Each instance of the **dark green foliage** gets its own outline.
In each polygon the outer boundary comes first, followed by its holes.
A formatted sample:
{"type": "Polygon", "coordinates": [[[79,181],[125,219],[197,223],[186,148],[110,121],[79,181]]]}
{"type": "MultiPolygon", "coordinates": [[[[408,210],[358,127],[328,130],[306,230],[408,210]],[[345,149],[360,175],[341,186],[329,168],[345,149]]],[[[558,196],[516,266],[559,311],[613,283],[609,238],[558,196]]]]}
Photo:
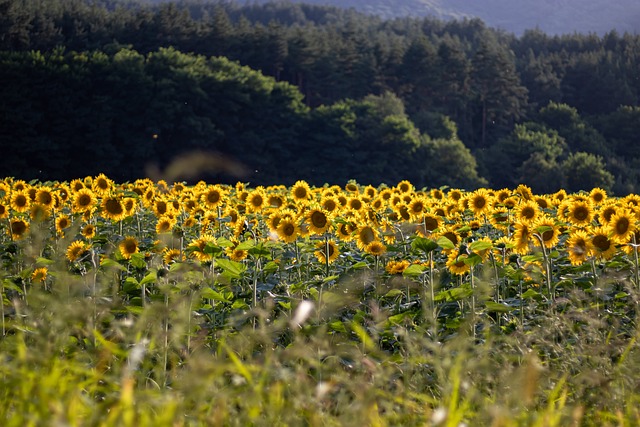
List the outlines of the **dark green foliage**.
{"type": "MultiPolygon", "coordinates": [[[[446,140],[445,146],[458,147],[458,142],[471,149],[488,184],[495,187],[529,179],[537,167],[536,188],[551,188],[543,178],[554,183],[558,168],[571,153],[586,152],[603,157],[607,169],[616,174],[615,193],[636,191],[640,183],[631,166],[638,157],[634,136],[640,86],[637,76],[640,36],[625,34],[547,36],[539,30],[527,31],[520,37],[489,29],[479,19],[446,22],[431,18],[386,20],[332,7],[285,3],[240,5],[236,3],[191,1],[149,3],[130,0],[0,0],[1,82],[5,82],[0,99],[0,143],[12,153],[0,160],[5,174],[57,178],[104,172],[122,180],[142,176],[149,161],[164,166],[176,153],[194,149],[214,150],[244,162],[253,173],[245,178],[255,183],[291,182],[303,175],[320,181],[339,182],[357,177],[366,183],[393,182],[398,176],[415,180],[417,185],[436,185],[441,177],[418,171],[430,155],[427,141],[446,140]],[[532,132],[556,132],[568,145],[556,159],[535,149],[507,155],[501,148],[523,122],[532,132]],[[388,92],[401,100],[405,112],[381,116],[369,101],[388,92]],[[345,150],[352,160],[338,154],[345,150]]],[[[465,184],[485,182],[471,173],[465,184]]]]}

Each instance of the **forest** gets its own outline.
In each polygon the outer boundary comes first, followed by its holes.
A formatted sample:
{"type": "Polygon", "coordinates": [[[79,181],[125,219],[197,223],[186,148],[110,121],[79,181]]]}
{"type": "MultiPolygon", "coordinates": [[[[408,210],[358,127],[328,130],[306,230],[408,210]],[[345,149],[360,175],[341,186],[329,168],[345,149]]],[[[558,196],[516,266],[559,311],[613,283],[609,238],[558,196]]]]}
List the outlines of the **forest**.
{"type": "Polygon", "coordinates": [[[65,180],[101,172],[119,181],[138,179],[166,168],[173,160],[189,153],[209,153],[218,160],[218,166],[190,179],[205,178],[222,182],[249,181],[252,185],[291,184],[302,178],[314,185],[343,184],[352,179],[362,184],[394,184],[406,178],[419,187],[500,188],[526,183],[536,192],[576,191],[599,187],[617,196],[640,191],[640,176],[635,165],[640,158],[640,111],[639,36],[627,33],[548,35],[534,28],[518,36],[487,27],[481,20],[443,21],[432,18],[386,20],[348,10],[284,2],[243,5],[227,2],[182,1],[150,4],[128,0],[0,0],[0,170],[3,175],[24,179],[65,180]]]}

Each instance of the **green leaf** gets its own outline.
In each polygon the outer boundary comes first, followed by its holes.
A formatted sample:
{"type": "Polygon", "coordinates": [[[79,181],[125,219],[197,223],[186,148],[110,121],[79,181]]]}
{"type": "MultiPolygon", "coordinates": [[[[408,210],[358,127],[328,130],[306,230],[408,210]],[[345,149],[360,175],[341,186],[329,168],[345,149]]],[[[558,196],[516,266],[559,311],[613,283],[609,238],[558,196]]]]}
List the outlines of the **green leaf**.
{"type": "Polygon", "coordinates": [[[506,313],[516,309],[514,308],[516,307],[510,307],[510,306],[492,301],[485,301],[485,306],[488,312],[506,313]]]}
{"type": "Polygon", "coordinates": [[[238,299],[234,301],[232,305],[232,309],[239,309],[244,310],[249,308],[249,305],[243,300],[238,299]]]}
{"type": "Polygon", "coordinates": [[[236,249],[241,250],[247,250],[254,248],[256,245],[255,241],[252,239],[250,239],[240,243],[236,248],[236,249]]]}
{"type": "Polygon", "coordinates": [[[262,271],[268,274],[278,271],[279,267],[278,263],[277,263],[274,261],[269,261],[269,262],[264,265],[266,266],[263,266],[262,271]]]}
{"type": "Polygon", "coordinates": [[[126,293],[130,293],[135,292],[139,290],[141,286],[139,282],[133,277],[127,277],[124,282],[123,285],[123,289],[126,293]]]}
{"type": "Polygon", "coordinates": [[[480,241],[476,241],[472,242],[469,246],[470,250],[476,252],[485,250],[489,249],[493,247],[493,243],[481,240],[480,241]]]}
{"type": "Polygon", "coordinates": [[[157,279],[157,272],[154,272],[156,271],[148,273],[140,282],[140,286],[155,282],[157,279]]]}
{"type": "Polygon", "coordinates": [[[210,299],[216,301],[228,303],[231,302],[224,294],[225,293],[218,292],[210,288],[205,288],[202,292],[201,296],[206,299],[210,299]]]}
{"type": "Polygon", "coordinates": [[[336,332],[347,333],[347,329],[342,321],[334,321],[329,323],[329,328],[336,332]]]}
{"type": "Polygon", "coordinates": [[[463,262],[471,267],[473,267],[481,263],[482,263],[482,259],[478,254],[474,253],[473,253],[468,256],[468,257],[463,259],[463,262]]]}
{"type": "Polygon", "coordinates": [[[147,267],[147,265],[145,259],[145,255],[142,253],[133,253],[130,259],[130,263],[133,267],[143,269],[147,267]]]}
{"type": "Polygon", "coordinates": [[[228,275],[229,277],[237,279],[241,278],[242,274],[246,271],[247,267],[243,264],[239,262],[222,258],[220,259],[216,259],[216,265],[223,269],[224,273],[228,275]]]}
{"type": "Polygon", "coordinates": [[[217,239],[217,244],[222,247],[232,247],[236,244],[230,240],[226,238],[222,237],[217,239]]]}
{"type": "Polygon", "coordinates": [[[435,296],[435,301],[437,302],[448,301],[446,302],[458,301],[466,298],[472,295],[473,293],[472,289],[465,287],[459,287],[455,288],[441,291],[435,296]]]}
{"type": "Polygon", "coordinates": [[[412,243],[411,242],[412,249],[416,250],[420,250],[427,254],[433,251],[438,248],[438,243],[430,239],[418,236],[414,239],[412,243]]]}
{"type": "Polygon", "coordinates": [[[110,268],[116,269],[123,270],[121,271],[126,271],[126,267],[114,260],[110,258],[105,258],[100,262],[100,266],[106,269],[112,269],[110,268]]]}
{"type": "Polygon", "coordinates": [[[417,264],[413,264],[409,266],[402,272],[403,277],[417,277],[421,275],[427,268],[427,267],[417,264]]]}
{"type": "Polygon", "coordinates": [[[19,286],[14,283],[11,279],[4,279],[3,282],[3,286],[5,290],[12,290],[17,292],[21,294],[23,294],[23,289],[19,286]]]}
{"type": "Polygon", "coordinates": [[[532,262],[543,261],[544,258],[542,252],[536,252],[536,253],[529,255],[524,256],[520,259],[524,262],[532,262]]]}
{"type": "Polygon", "coordinates": [[[219,254],[223,252],[223,248],[215,243],[213,242],[208,242],[203,249],[203,253],[213,256],[219,255],[219,254]]]}
{"type": "Polygon", "coordinates": [[[370,351],[375,349],[374,341],[363,327],[357,323],[353,322],[350,322],[350,326],[352,330],[364,345],[366,349],[370,351]]]}
{"type": "Polygon", "coordinates": [[[400,290],[398,289],[392,289],[384,295],[387,298],[393,298],[399,295],[401,295],[404,293],[400,290]]]}
{"type": "Polygon", "coordinates": [[[437,244],[444,249],[451,249],[451,250],[455,249],[455,245],[454,244],[451,240],[444,236],[442,236],[437,240],[437,244]]]}
{"type": "Polygon", "coordinates": [[[525,299],[535,298],[536,299],[542,296],[541,295],[539,292],[538,292],[530,288],[525,292],[522,294],[522,298],[525,299]]]}
{"type": "Polygon", "coordinates": [[[351,268],[356,269],[360,269],[366,267],[367,267],[368,264],[365,262],[363,260],[352,265],[351,268]]]}

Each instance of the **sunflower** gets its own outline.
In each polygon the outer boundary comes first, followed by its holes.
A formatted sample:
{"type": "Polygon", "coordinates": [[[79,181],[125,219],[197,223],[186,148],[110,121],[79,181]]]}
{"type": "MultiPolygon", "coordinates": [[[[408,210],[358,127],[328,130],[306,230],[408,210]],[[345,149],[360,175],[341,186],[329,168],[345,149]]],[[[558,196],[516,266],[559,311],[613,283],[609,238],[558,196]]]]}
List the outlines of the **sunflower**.
{"type": "Polygon", "coordinates": [[[487,213],[491,206],[491,197],[486,189],[478,189],[468,198],[469,207],[473,212],[476,217],[480,217],[482,214],[487,213]]]}
{"type": "Polygon", "coordinates": [[[353,233],[356,228],[352,223],[348,222],[339,222],[336,228],[336,234],[339,239],[345,241],[349,241],[353,239],[353,233]]]}
{"type": "Polygon", "coordinates": [[[285,242],[290,243],[295,241],[300,233],[300,229],[296,222],[291,219],[283,218],[279,223],[276,232],[279,238],[285,242]]]}
{"type": "Polygon", "coordinates": [[[68,247],[66,251],[66,256],[68,260],[72,262],[77,260],[83,256],[88,250],[88,245],[84,242],[80,240],[76,240],[71,243],[68,247]]]}
{"type": "Polygon", "coordinates": [[[414,187],[409,180],[402,180],[397,184],[395,188],[401,193],[409,193],[414,191],[414,187]]]}
{"type": "Polygon", "coordinates": [[[50,217],[50,210],[44,206],[37,203],[31,203],[29,211],[29,215],[33,223],[34,222],[42,222],[46,220],[50,217]]]}
{"type": "Polygon", "coordinates": [[[403,203],[397,203],[393,208],[393,209],[396,214],[399,221],[403,221],[407,222],[411,220],[411,215],[409,209],[407,205],[403,203]]]}
{"type": "Polygon", "coordinates": [[[151,208],[156,197],[156,193],[154,188],[150,186],[144,190],[144,192],[141,197],[143,205],[148,208],[151,208]]]}
{"type": "Polygon", "coordinates": [[[91,239],[95,236],[96,232],[96,228],[95,225],[91,224],[87,224],[82,228],[81,233],[86,239],[91,239]]]}
{"type": "Polygon", "coordinates": [[[306,218],[308,225],[310,233],[320,235],[324,233],[330,228],[331,222],[327,215],[321,210],[317,209],[312,209],[307,213],[306,218]]]}
{"type": "Polygon", "coordinates": [[[74,179],[69,183],[69,187],[72,192],[78,192],[81,190],[86,188],[82,180],[78,179],[74,179]]]}
{"type": "Polygon", "coordinates": [[[292,186],[291,191],[291,196],[295,202],[305,202],[309,200],[311,196],[311,190],[309,185],[306,181],[299,180],[292,186]]]}
{"type": "Polygon", "coordinates": [[[409,261],[405,259],[401,260],[391,260],[386,263],[385,269],[388,273],[392,275],[397,274],[402,274],[406,268],[411,265],[409,261]]]}
{"type": "Polygon", "coordinates": [[[410,215],[413,221],[419,220],[423,217],[423,213],[427,210],[427,203],[425,198],[421,197],[416,197],[408,204],[407,208],[410,215]]]}
{"type": "Polygon", "coordinates": [[[46,267],[42,267],[35,269],[32,273],[31,278],[32,282],[43,282],[47,279],[48,273],[48,268],[46,267]]]}
{"type": "Polygon", "coordinates": [[[598,222],[602,225],[608,225],[612,218],[616,213],[618,209],[616,205],[607,203],[606,205],[601,206],[599,211],[597,213],[597,218],[598,222]]]}
{"type": "Polygon", "coordinates": [[[374,199],[377,195],[377,189],[371,185],[367,185],[364,189],[362,194],[370,200],[374,199]]]}
{"type": "Polygon", "coordinates": [[[176,225],[177,221],[175,217],[165,215],[159,218],[158,219],[155,228],[157,234],[170,233],[175,225],[176,225]]]}
{"type": "Polygon", "coordinates": [[[368,225],[364,225],[357,228],[355,237],[357,246],[363,251],[368,245],[374,241],[378,240],[378,234],[377,230],[372,227],[368,225]]]}
{"type": "Polygon", "coordinates": [[[339,207],[340,206],[338,201],[337,198],[329,196],[323,196],[322,200],[321,198],[320,204],[323,210],[329,213],[333,213],[338,211],[339,207]]]}
{"type": "Polygon", "coordinates": [[[438,216],[430,213],[423,214],[421,221],[417,224],[417,231],[420,235],[425,236],[429,235],[440,228],[442,219],[438,216]]]}
{"type": "Polygon", "coordinates": [[[538,217],[539,213],[539,205],[534,201],[526,201],[521,203],[516,210],[516,219],[518,222],[525,223],[531,225],[535,222],[538,217]]]}
{"type": "MultiPolygon", "coordinates": [[[[454,228],[450,227],[446,227],[441,233],[439,233],[439,237],[445,237],[450,241],[452,242],[454,246],[456,246],[460,243],[461,239],[460,235],[454,228]]],[[[450,251],[452,249],[443,249],[444,252],[450,251]]]]}
{"type": "Polygon", "coordinates": [[[8,231],[10,235],[13,240],[18,240],[23,238],[27,236],[29,231],[30,227],[29,223],[22,219],[12,219],[9,226],[8,231]]]}
{"type": "Polygon", "coordinates": [[[248,254],[248,251],[243,249],[238,249],[236,244],[236,246],[232,247],[228,247],[225,251],[230,260],[238,262],[243,260],[247,258],[248,254]]]}
{"type": "Polygon", "coordinates": [[[191,251],[191,256],[196,258],[198,261],[203,262],[211,261],[213,257],[213,254],[204,252],[207,245],[211,243],[214,244],[216,243],[216,239],[213,235],[206,234],[192,241],[188,246],[191,251]]]}
{"type": "Polygon", "coordinates": [[[274,208],[278,208],[282,207],[285,201],[283,197],[281,195],[272,193],[267,195],[267,205],[274,208]]]}
{"type": "Polygon", "coordinates": [[[585,226],[591,222],[593,218],[593,210],[590,202],[586,201],[577,200],[573,199],[575,200],[570,204],[566,213],[567,220],[574,225],[579,226],[585,226]]]}
{"type": "Polygon", "coordinates": [[[92,189],[94,193],[100,196],[106,195],[112,191],[113,187],[113,181],[108,178],[105,174],[101,173],[94,179],[92,185],[92,189]]]}
{"type": "Polygon", "coordinates": [[[380,256],[386,253],[387,247],[382,242],[378,240],[374,240],[365,246],[364,251],[369,254],[372,255],[376,256],[380,256]]]}
{"type": "Polygon", "coordinates": [[[352,193],[359,193],[359,188],[357,184],[353,182],[350,182],[345,185],[345,191],[352,193]]]}
{"type": "Polygon", "coordinates": [[[3,219],[8,218],[10,209],[10,206],[7,205],[3,203],[0,203],[0,219],[3,219]]]}
{"type": "Polygon", "coordinates": [[[590,198],[594,205],[599,205],[606,201],[607,197],[607,193],[604,189],[595,187],[591,190],[589,194],[589,198],[590,198]]]}
{"type": "Polygon", "coordinates": [[[36,192],[35,202],[43,206],[49,210],[53,209],[54,205],[56,199],[52,193],[48,188],[41,188],[36,192]]]}
{"type": "Polygon", "coordinates": [[[620,209],[612,216],[607,228],[612,240],[619,244],[626,244],[631,238],[636,228],[635,225],[635,216],[631,210],[627,209],[620,209]]]}
{"type": "MultiPolygon", "coordinates": [[[[559,240],[560,232],[559,228],[551,218],[544,216],[542,216],[534,223],[533,228],[538,237],[541,239],[543,245],[547,248],[552,248],[557,244],[559,240]]],[[[538,247],[540,242],[540,241],[536,239],[534,242],[538,247]]]]}
{"type": "Polygon", "coordinates": [[[265,207],[267,203],[267,199],[264,190],[259,188],[252,191],[248,196],[246,200],[247,212],[259,212],[265,207]]]}
{"type": "Polygon", "coordinates": [[[593,246],[590,238],[584,230],[576,230],[572,231],[566,243],[568,255],[571,264],[575,266],[583,264],[591,254],[593,250],[593,246]]]}
{"type": "Polygon", "coordinates": [[[358,212],[362,210],[364,206],[364,204],[362,200],[359,196],[353,196],[348,199],[346,207],[351,210],[358,212]]]}
{"type": "Polygon", "coordinates": [[[161,217],[170,213],[171,212],[171,208],[167,201],[164,197],[157,197],[151,205],[151,209],[152,209],[156,217],[161,217]]]}
{"type": "Polygon", "coordinates": [[[120,198],[114,195],[110,195],[103,198],[101,203],[102,211],[102,217],[110,219],[113,221],[120,221],[126,217],[126,213],[124,207],[120,198]]]}
{"type": "Polygon", "coordinates": [[[56,230],[59,235],[64,236],[64,230],[70,226],[71,222],[70,218],[66,215],[62,214],[57,217],[55,221],[55,226],[56,230]]]}
{"type": "Polygon", "coordinates": [[[516,195],[517,194],[525,200],[532,200],[533,198],[533,194],[531,188],[523,184],[519,184],[515,191],[516,195]]]}
{"type": "Polygon", "coordinates": [[[90,189],[83,188],[76,192],[73,198],[72,212],[77,213],[82,213],[90,211],[93,209],[96,203],[96,199],[94,194],[90,189]]]}
{"type": "Polygon", "coordinates": [[[133,254],[139,252],[139,245],[138,241],[135,237],[131,236],[127,236],[119,243],[118,248],[121,254],[124,259],[130,259],[133,254]]]}
{"type": "Polygon", "coordinates": [[[31,203],[31,199],[26,191],[17,191],[12,194],[10,199],[11,207],[14,211],[19,212],[24,212],[28,211],[31,203]]]}
{"type": "Polygon", "coordinates": [[[468,254],[464,253],[460,253],[457,251],[451,251],[447,258],[446,265],[449,270],[452,274],[459,275],[464,275],[470,271],[470,266],[463,261],[468,258],[468,254]]]}
{"type": "Polygon", "coordinates": [[[182,261],[181,253],[179,249],[164,248],[163,253],[163,263],[167,265],[168,265],[174,262],[182,261]]]}
{"type": "Polygon", "coordinates": [[[609,237],[609,233],[607,227],[598,227],[593,230],[591,234],[591,242],[593,249],[593,253],[597,258],[607,260],[613,257],[616,252],[616,247],[614,241],[609,237]]]}
{"type": "Polygon", "coordinates": [[[534,231],[531,226],[525,223],[517,222],[514,227],[513,244],[514,242],[513,252],[519,254],[524,255],[530,252],[530,244],[531,243],[534,231]]]}

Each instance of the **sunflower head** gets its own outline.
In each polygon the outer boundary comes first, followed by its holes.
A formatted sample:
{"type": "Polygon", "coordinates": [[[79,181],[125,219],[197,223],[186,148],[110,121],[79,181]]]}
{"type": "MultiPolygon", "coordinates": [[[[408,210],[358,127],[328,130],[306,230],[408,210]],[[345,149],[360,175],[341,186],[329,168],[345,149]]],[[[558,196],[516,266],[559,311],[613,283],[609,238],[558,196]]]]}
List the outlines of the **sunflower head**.
{"type": "Polygon", "coordinates": [[[387,247],[382,242],[378,240],[374,240],[365,246],[364,251],[369,254],[371,255],[378,256],[382,256],[385,252],[386,254],[387,247]]]}
{"type": "Polygon", "coordinates": [[[27,221],[17,218],[13,218],[10,222],[8,229],[9,234],[13,240],[19,240],[25,238],[29,233],[30,225],[27,221]]]}
{"type": "Polygon", "coordinates": [[[326,213],[319,209],[312,209],[307,213],[306,218],[310,233],[319,235],[324,233],[330,228],[331,222],[329,218],[326,213]]]}
{"type": "Polygon", "coordinates": [[[320,262],[324,264],[328,263],[332,263],[338,258],[339,254],[339,248],[334,240],[329,240],[325,241],[318,241],[316,244],[316,250],[314,254],[318,260],[320,262]],[[326,256],[328,252],[328,257],[326,256]]]}
{"type": "Polygon", "coordinates": [[[80,240],[76,240],[71,243],[68,247],[66,251],[66,256],[69,261],[73,262],[79,259],[86,254],[89,248],[87,244],[80,240]]]}
{"type": "Polygon", "coordinates": [[[48,271],[47,267],[42,267],[35,269],[32,273],[31,278],[32,282],[38,282],[42,283],[46,280],[48,275],[48,271]]]}
{"type": "Polygon", "coordinates": [[[138,241],[135,237],[131,236],[127,236],[119,243],[118,248],[121,254],[124,259],[130,259],[133,254],[139,252],[139,245],[138,241]]]}

